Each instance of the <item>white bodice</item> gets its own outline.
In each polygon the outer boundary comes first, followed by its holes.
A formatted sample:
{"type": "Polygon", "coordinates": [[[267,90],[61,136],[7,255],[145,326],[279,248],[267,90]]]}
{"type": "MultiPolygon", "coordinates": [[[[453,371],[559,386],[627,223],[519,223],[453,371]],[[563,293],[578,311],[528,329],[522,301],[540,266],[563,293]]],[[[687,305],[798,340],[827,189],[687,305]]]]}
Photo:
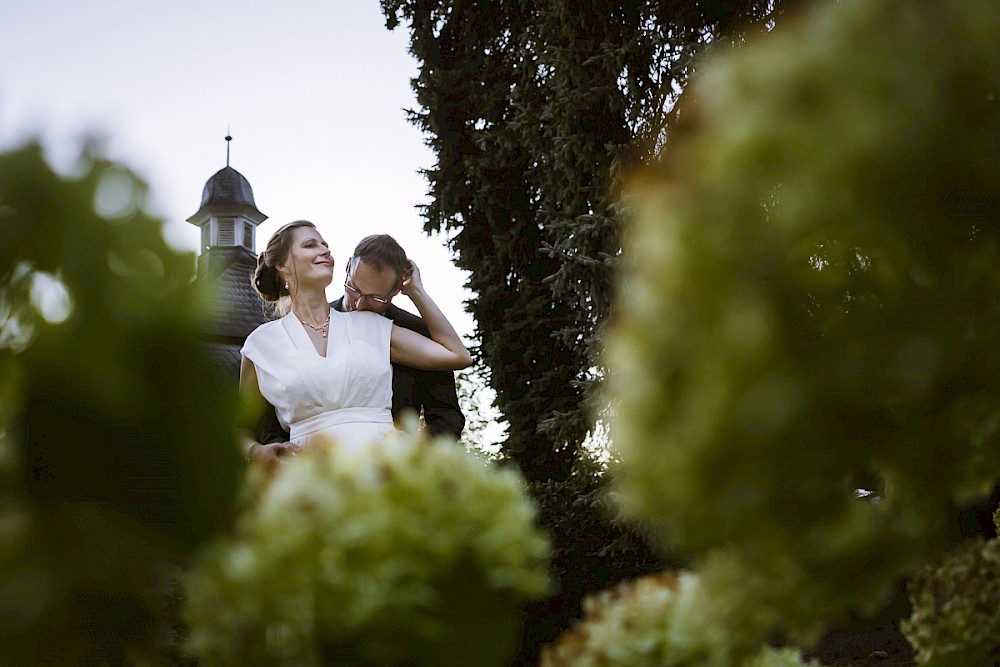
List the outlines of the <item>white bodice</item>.
{"type": "Polygon", "coordinates": [[[392,321],[373,312],[342,313],[331,309],[326,358],[318,353],[303,325],[294,314],[261,325],[249,335],[241,351],[254,364],[261,393],[275,408],[279,422],[290,432],[292,441],[304,446],[312,446],[322,439],[331,438],[344,445],[354,447],[379,439],[393,428],[391,411],[392,377],[389,353],[392,321]]]}

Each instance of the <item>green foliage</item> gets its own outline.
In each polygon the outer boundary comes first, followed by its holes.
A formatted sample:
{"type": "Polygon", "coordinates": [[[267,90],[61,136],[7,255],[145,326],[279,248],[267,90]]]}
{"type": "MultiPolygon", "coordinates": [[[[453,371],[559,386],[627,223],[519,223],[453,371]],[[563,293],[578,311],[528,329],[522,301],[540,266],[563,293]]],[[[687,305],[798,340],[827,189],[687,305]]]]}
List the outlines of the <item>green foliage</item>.
{"type": "Polygon", "coordinates": [[[918,663],[932,667],[958,667],[995,664],[1000,658],[1000,539],[985,541],[980,538],[969,542],[942,562],[925,566],[908,584],[908,593],[913,609],[912,615],[901,623],[901,629],[909,642],[914,646],[918,663]]]}
{"type": "Polygon", "coordinates": [[[805,665],[798,650],[764,647],[754,656],[740,660],[728,654],[729,643],[720,629],[705,612],[704,592],[696,574],[668,572],[627,582],[588,598],[584,604],[584,620],[545,649],[539,667],[677,667],[713,665],[743,667],[800,667],[805,665]]]}
{"type": "Polygon", "coordinates": [[[609,362],[614,371],[610,395],[619,405],[612,432],[623,461],[620,489],[629,511],[657,521],[670,545],[697,557],[719,618],[752,645],[775,624],[807,636],[851,608],[876,608],[895,580],[942,546],[951,504],[986,494],[1000,477],[1000,359],[996,352],[1000,323],[1000,40],[1000,5],[992,0],[926,2],[847,0],[827,3],[736,51],[715,54],[689,86],[662,163],[635,187],[643,203],[625,249],[628,264],[609,362]],[[881,503],[858,500],[852,491],[873,473],[885,480],[881,503]]]}
{"type": "Polygon", "coordinates": [[[527,609],[521,646],[516,664],[536,666],[541,645],[551,642],[581,614],[581,602],[586,594],[593,593],[626,579],[631,579],[681,564],[658,548],[655,539],[635,522],[621,517],[613,500],[607,496],[611,478],[586,459],[579,459],[575,473],[565,480],[550,480],[532,483],[530,491],[539,509],[539,522],[552,541],[553,552],[550,568],[555,585],[553,595],[533,603],[527,609]]]}
{"type": "Polygon", "coordinates": [[[530,480],[565,479],[570,473],[579,448],[593,424],[592,388],[601,376],[594,359],[601,327],[610,310],[613,266],[620,251],[619,181],[623,171],[647,158],[660,142],[676,88],[685,82],[693,53],[725,31],[766,15],[773,2],[749,0],[683,3],[557,0],[468,2],[453,0],[382,0],[389,28],[407,21],[412,31],[411,50],[421,64],[413,84],[421,109],[410,114],[436,155],[436,165],[426,171],[431,202],[424,210],[426,230],[448,232],[458,266],[470,272],[468,286],[477,296],[467,305],[473,315],[497,405],[509,427],[502,453],[517,462],[530,480]]]}
{"type": "Polygon", "coordinates": [[[426,442],[405,434],[383,448],[351,456],[331,447],[312,451],[283,466],[272,480],[256,479],[252,502],[239,520],[234,535],[213,545],[186,578],[187,619],[191,628],[190,647],[204,665],[342,664],[435,666],[505,665],[514,648],[522,604],[547,592],[548,542],[535,526],[534,508],[526,496],[523,480],[511,469],[501,469],[447,441],[426,442]]]}
{"type": "Polygon", "coordinates": [[[0,156],[0,534],[0,664],[114,664],[155,655],[154,637],[163,627],[160,588],[167,583],[169,564],[192,552],[205,538],[228,523],[234,508],[239,466],[230,422],[236,393],[221,389],[199,351],[197,333],[203,297],[192,291],[193,257],[167,247],[161,234],[162,222],[143,213],[145,186],[125,168],[85,154],[72,177],[57,176],[45,162],[38,146],[31,145],[0,156]]]}

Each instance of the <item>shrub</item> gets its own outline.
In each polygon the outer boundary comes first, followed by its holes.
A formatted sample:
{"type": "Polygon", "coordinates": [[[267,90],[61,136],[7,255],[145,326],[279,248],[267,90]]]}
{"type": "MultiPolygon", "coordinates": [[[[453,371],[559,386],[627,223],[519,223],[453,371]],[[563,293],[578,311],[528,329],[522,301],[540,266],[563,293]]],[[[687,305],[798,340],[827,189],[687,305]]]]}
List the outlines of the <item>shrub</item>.
{"type": "Polygon", "coordinates": [[[447,441],[428,442],[408,434],[364,456],[346,456],[334,448],[314,450],[286,464],[270,482],[257,477],[252,492],[257,495],[239,520],[234,536],[214,544],[184,580],[191,649],[207,665],[283,664],[420,665],[503,665],[513,650],[523,603],[547,592],[547,542],[535,525],[534,508],[526,496],[523,480],[511,469],[500,469],[447,441]]]}
{"type": "Polygon", "coordinates": [[[731,643],[726,641],[721,628],[705,615],[704,591],[697,575],[690,572],[668,572],[631,581],[588,597],[584,604],[584,618],[574,629],[564,634],[552,645],[544,649],[539,667],[677,667],[711,665],[738,665],[742,667],[798,667],[804,665],[799,650],[790,648],[778,649],[766,647],[750,658],[736,660],[727,651],[731,643]]]}
{"type": "Polygon", "coordinates": [[[1000,358],[994,351],[1000,331],[1000,158],[1000,39],[1000,5],[993,0],[945,0],[934,2],[844,0],[822,3],[734,52],[717,49],[686,90],[661,163],[636,182],[635,220],[628,232],[617,317],[609,344],[614,440],[624,462],[617,475],[628,512],[657,522],[668,545],[694,558],[719,618],[751,647],[778,626],[805,641],[850,609],[876,609],[900,577],[918,568],[945,540],[952,507],[990,492],[1000,475],[1000,358]],[[886,481],[879,503],[855,499],[854,486],[873,473],[886,481]]]}
{"type": "Polygon", "coordinates": [[[145,212],[146,186],[130,170],[84,151],[70,177],[53,172],[38,145],[28,145],[0,155],[0,612],[0,665],[45,665],[146,663],[163,657],[158,644],[166,630],[165,593],[171,563],[181,561],[232,520],[241,466],[231,424],[236,405],[236,388],[223,386],[201,349],[201,333],[207,323],[206,296],[193,285],[194,254],[172,249],[162,235],[163,222],[145,212]]]}
{"type": "Polygon", "coordinates": [[[653,535],[634,521],[623,517],[609,492],[612,476],[587,459],[581,459],[568,479],[532,483],[529,489],[539,509],[539,523],[551,539],[553,549],[550,569],[555,589],[551,596],[531,603],[527,606],[521,646],[513,664],[535,667],[541,645],[552,641],[581,615],[581,602],[586,594],[595,593],[616,583],[679,565],[678,561],[660,549],[653,535]]]}
{"type": "Polygon", "coordinates": [[[908,595],[913,608],[912,615],[901,623],[901,630],[915,649],[918,663],[932,667],[962,667],[970,665],[988,665],[1000,662],[1000,539],[984,540],[980,538],[971,540],[939,564],[929,564],[919,571],[908,586],[908,595]]]}

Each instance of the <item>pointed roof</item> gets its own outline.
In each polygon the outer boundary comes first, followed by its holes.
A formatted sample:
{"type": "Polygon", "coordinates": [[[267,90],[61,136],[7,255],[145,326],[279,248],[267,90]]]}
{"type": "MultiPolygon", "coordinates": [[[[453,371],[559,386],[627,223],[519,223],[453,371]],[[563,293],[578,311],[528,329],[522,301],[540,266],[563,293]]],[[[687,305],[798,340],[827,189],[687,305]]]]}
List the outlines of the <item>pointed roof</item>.
{"type": "Polygon", "coordinates": [[[214,174],[206,183],[204,187],[200,209],[187,220],[198,225],[195,221],[203,219],[206,213],[213,210],[237,210],[257,222],[263,221],[267,216],[260,212],[256,207],[251,186],[246,178],[235,169],[227,165],[214,174]],[[251,213],[256,215],[247,215],[251,213]]]}
{"type": "Polygon", "coordinates": [[[233,204],[246,205],[255,207],[252,189],[246,178],[235,169],[227,165],[214,174],[206,183],[203,192],[201,206],[212,204],[233,204]]]}

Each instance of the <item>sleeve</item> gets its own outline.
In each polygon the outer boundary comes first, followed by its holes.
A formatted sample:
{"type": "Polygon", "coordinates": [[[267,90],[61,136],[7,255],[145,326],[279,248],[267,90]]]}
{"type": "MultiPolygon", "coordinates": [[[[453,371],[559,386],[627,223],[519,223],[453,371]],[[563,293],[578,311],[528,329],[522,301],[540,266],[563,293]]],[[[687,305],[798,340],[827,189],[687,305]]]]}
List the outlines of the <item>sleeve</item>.
{"type": "MultiPolygon", "coordinates": [[[[284,430],[279,421],[274,406],[267,403],[253,433],[255,440],[262,444],[269,444],[279,442],[287,442],[290,436],[288,432],[284,430]]],[[[260,349],[258,344],[261,336],[256,330],[247,337],[240,353],[256,365],[260,357],[260,349]]]]}
{"type": "Polygon", "coordinates": [[[258,372],[258,378],[262,371],[266,373],[280,377],[283,369],[287,364],[292,344],[284,330],[283,322],[279,320],[262,324],[248,335],[240,351],[243,356],[253,362],[258,372]]]}
{"type": "MultiPolygon", "coordinates": [[[[459,405],[454,373],[446,371],[422,371],[394,364],[393,383],[393,413],[395,417],[405,409],[412,409],[423,413],[428,432],[432,435],[447,435],[459,439],[464,428],[466,421],[459,405]]],[[[387,315],[397,325],[414,331],[428,338],[429,333],[421,318],[393,305],[387,315]]]]}
{"type": "Polygon", "coordinates": [[[418,378],[416,392],[422,405],[426,424],[429,432],[433,435],[449,435],[459,440],[466,421],[459,405],[454,374],[450,372],[435,372],[426,374],[427,378],[418,378]]]}
{"type": "Polygon", "coordinates": [[[258,333],[259,327],[247,336],[240,350],[240,354],[256,364],[255,360],[259,358],[259,350],[258,341],[260,334],[258,333]]]}

